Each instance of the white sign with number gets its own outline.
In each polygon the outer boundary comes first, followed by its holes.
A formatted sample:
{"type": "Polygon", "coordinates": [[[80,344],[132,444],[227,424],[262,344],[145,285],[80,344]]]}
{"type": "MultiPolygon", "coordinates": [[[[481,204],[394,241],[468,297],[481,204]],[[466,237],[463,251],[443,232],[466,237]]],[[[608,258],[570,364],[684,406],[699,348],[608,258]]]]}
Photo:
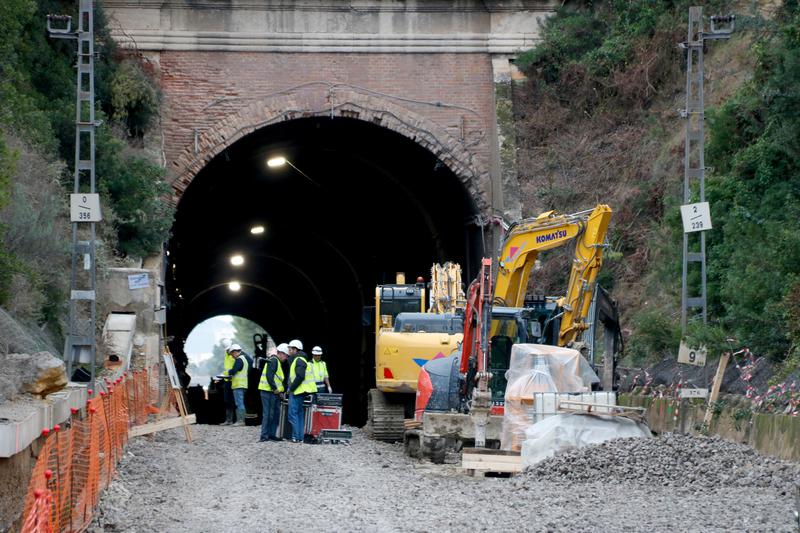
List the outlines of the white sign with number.
{"type": "Polygon", "coordinates": [[[690,364],[698,366],[705,366],[706,362],[706,347],[702,346],[698,348],[692,348],[688,346],[683,342],[681,342],[678,357],[678,363],[690,364]]]}
{"type": "Polygon", "coordinates": [[[681,214],[685,233],[709,230],[712,229],[709,202],[702,202],[700,203],[690,204],[681,206],[681,214]]]}
{"type": "Polygon", "coordinates": [[[173,389],[180,389],[181,385],[174,362],[172,355],[168,353],[164,353],[163,356],[168,377],[169,377],[170,383],[173,389]]]}
{"type": "Polygon", "coordinates": [[[148,273],[143,273],[137,274],[128,275],[128,284],[130,290],[139,289],[149,288],[150,284],[149,277],[148,273]]]}
{"type": "Polygon", "coordinates": [[[690,388],[681,388],[680,391],[680,397],[689,399],[692,398],[708,398],[708,389],[690,388]]]}
{"type": "Polygon", "coordinates": [[[99,194],[95,193],[86,193],[82,194],[70,194],[70,206],[71,222],[100,222],[102,219],[99,194]]]}

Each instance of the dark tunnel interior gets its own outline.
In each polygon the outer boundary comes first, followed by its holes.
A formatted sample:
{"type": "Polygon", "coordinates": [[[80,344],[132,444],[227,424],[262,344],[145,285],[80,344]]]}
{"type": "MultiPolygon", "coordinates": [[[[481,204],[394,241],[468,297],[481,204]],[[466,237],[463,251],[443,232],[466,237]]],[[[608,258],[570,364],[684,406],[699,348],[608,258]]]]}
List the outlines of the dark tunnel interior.
{"type": "Polygon", "coordinates": [[[264,326],[277,343],[299,337],[308,350],[316,343],[324,347],[334,390],[344,394],[344,421],[361,426],[366,416],[366,393],[374,384],[374,326],[370,323],[376,283],[394,283],[395,272],[405,272],[409,283],[421,275],[428,281],[432,262],[457,261],[463,266],[465,280],[471,279],[483,253],[480,230],[473,222],[477,209],[460,181],[435,155],[409,138],[374,124],[350,118],[303,118],[265,127],[233,144],[211,161],[195,178],[180,200],[168,249],[168,332],[178,357],[186,358],[180,347],[195,325],[208,318],[224,314],[240,315],[264,326]],[[271,169],[266,160],[282,155],[290,163],[271,169]],[[233,267],[229,258],[236,253],[244,256],[244,265],[233,267]],[[265,233],[254,236],[250,228],[261,224],[265,233]],[[227,284],[237,280],[242,288],[234,293],[227,284]]]}

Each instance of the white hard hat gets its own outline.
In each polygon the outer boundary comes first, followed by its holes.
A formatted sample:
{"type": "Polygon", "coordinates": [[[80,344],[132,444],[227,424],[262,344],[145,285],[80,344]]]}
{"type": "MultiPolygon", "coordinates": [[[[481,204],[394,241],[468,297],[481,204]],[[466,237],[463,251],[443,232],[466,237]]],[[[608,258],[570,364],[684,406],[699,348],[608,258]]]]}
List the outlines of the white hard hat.
{"type": "Polygon", "coordinates": [[[289,345],[286,343],[280,343],[276,348],[276,352],[281,352],[288,355],[288,351],[289,345]]]}
{"type": "Polygon", "coordinates": [[[312,355],[322,355],[323,353],[323,351],[321,347],[319,346],[314,346],[312,349],[312,355]]]}
{"type": "Polygon", "coordinates": [[[228,350],[229,352],[238,351],[236,350],[240,351],[242,350],[241,345],[233,343],[235,344],[231,344],[228,350]]]}
{"type": "Polygon", "coordinates": [[[226,351],[229,350],[229,349],[232,344],[232,340],[228,338],[223,338],[225,339],[222,339],[221,343],[223,347],[226,351]]]}
{"type": "Polygon", "coordinates": [[[291,340],[288,344],[289,347],[293,347],[299,350],[303,350],[303,345],[301,341],[297,339],[293,339],[295,340],[291,340]]]}

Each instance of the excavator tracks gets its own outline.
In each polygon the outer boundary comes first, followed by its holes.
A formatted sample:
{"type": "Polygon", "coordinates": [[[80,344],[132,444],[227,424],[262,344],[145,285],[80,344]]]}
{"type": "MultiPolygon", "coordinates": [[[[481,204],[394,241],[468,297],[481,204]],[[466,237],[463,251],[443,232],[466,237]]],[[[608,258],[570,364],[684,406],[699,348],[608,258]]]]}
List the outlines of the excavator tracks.
{"type": "Polygon", "coordinates": [[[368,394],[368,410],[367,431],[373,439],[386,442],[402,442],[404,437],[404,408],[402,404],[395,404],[387,402],[383,393],[376,389],[371,389],[368,394]]]}

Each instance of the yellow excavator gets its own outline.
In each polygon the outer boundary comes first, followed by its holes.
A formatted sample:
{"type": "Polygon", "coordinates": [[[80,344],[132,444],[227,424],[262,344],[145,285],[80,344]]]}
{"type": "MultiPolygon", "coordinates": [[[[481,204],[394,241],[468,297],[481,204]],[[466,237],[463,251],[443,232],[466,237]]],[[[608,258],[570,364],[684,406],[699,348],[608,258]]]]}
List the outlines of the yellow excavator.
{"type": "MultiPolygon", "coordinates": [[[[593,210],[570,214],[561,214],[549,211],[517,223],[508,229],[497,262],[497,275],[494,287],[489,334],[492,401],[495,413],[501,412],[507,370],[512,344],[533,343],[580,347],[594,295],[597,275],[601,266],[606,234],[612,212],[607,205],[599,204],[593,210]],[[566,296],[556,298],[526,298],[526,291],[532,270],[541,252],[574,242],[575,248],[566,296]]],[[[414,410],[427,409],[445,411],[461,409],[455,404],[458,394],[433,394],[435,386],[418,391],[419,370],[430,361],[447,358],[461,348],[460,344],[470,326],[464,323],[464,311],[458,310],[452,313],[424,313],[424,287],[416,286],[423,294],[393,285],[390,292],[379,285],[376,294],[376,387],[368,393],[368,428],[375,439],[391,441],[402,440],[404,433],[403,421],[414,410]],[[402,307],[388,297],[415,298],[420,312],[395,314],[390,321],[385,311],[402,307]]]]}
{"type": "Polygon", "coordinates": [[[403,440],[403,419],[413,408],[420,368],[429,360],[447,356],[458,350],[462,339],[463,318],[457,311],[465,306],[465,299],[461,281],[461,269],[457,264],[448,262],[443,265],[434,264],[431,270],[430,292],[426,293],[426,286],[422,281],[407,285],[404,273],[397,273],[396,284],[377,285],[375,298],[376,388],[369,391],[367,430],[375,439],[388,441],[403,440]],[[429,306],[426,311],[426,294],[429,296],[429,306]]]}

